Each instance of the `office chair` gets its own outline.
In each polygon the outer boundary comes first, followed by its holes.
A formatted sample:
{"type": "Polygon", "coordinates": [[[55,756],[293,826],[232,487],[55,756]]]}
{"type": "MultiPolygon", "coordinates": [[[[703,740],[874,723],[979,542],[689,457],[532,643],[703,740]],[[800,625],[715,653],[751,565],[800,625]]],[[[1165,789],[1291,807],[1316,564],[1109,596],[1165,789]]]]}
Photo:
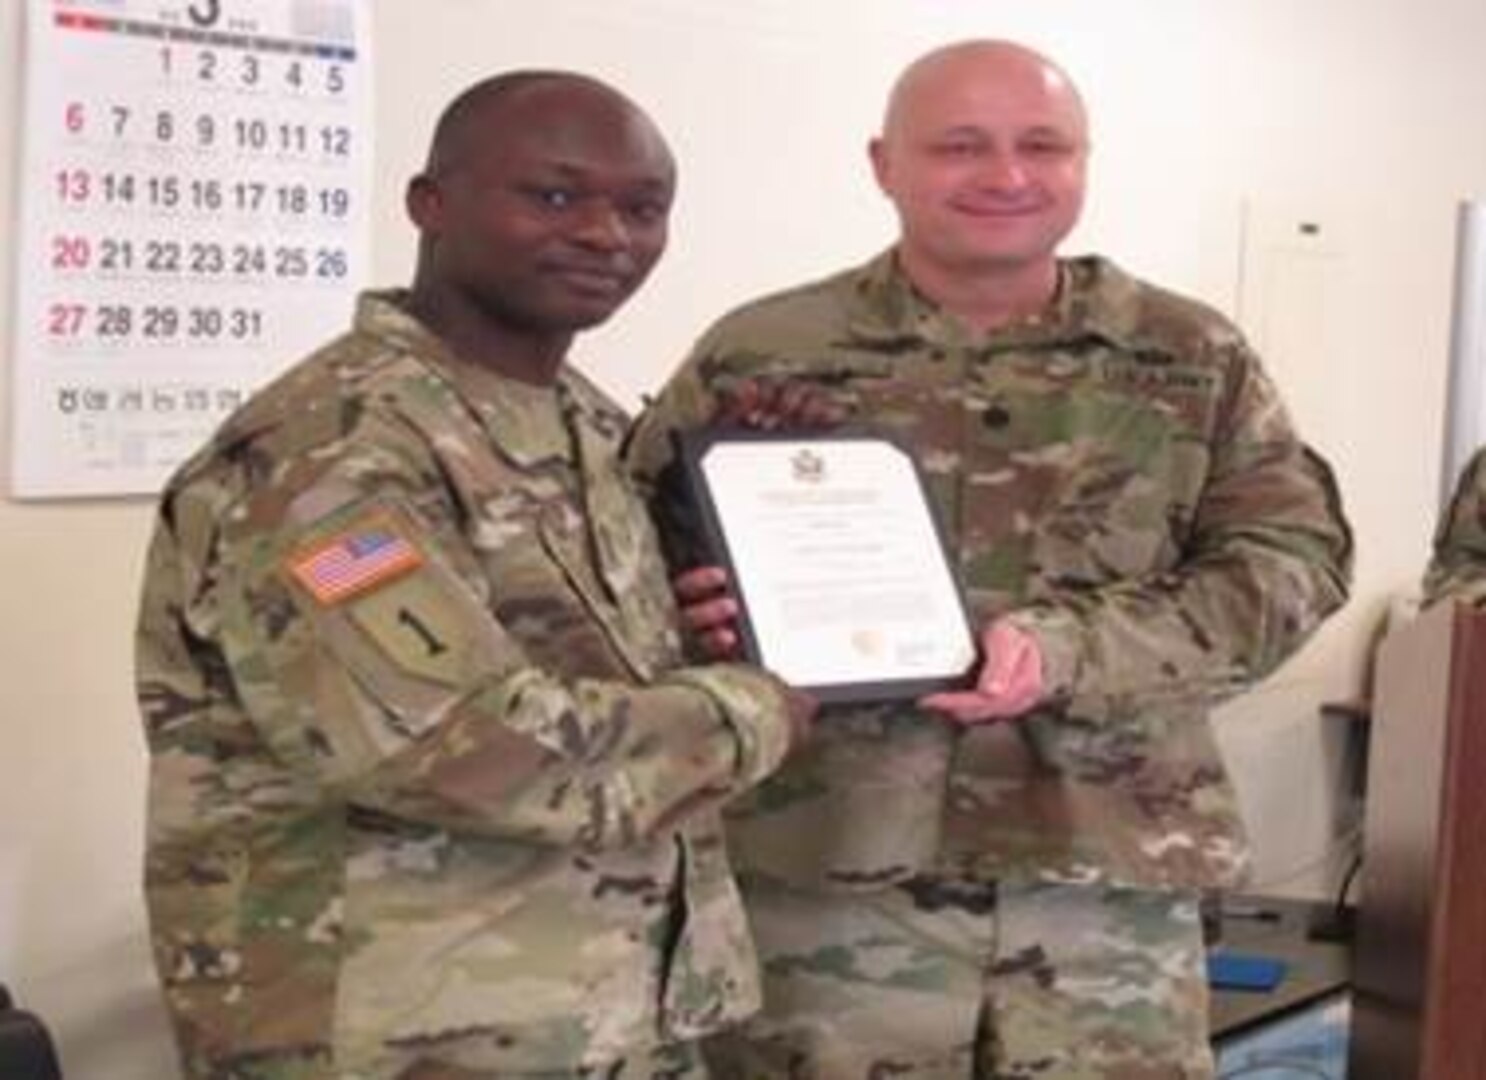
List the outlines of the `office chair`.
{"type": "Polygon", "coordinates": [[[44,1024],[35,1015],[15,1007],[6,986],[0,983],[0,1076],[7,1080],[63,1080],[52,1039],[44,1024]]]}

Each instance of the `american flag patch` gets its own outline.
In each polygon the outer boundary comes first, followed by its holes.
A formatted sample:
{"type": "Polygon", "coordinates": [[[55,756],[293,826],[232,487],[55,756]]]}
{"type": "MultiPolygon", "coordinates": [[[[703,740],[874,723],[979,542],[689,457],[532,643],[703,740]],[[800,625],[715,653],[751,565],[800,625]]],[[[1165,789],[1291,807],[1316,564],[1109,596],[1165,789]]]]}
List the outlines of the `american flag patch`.
{"type": "Polygon", "coordinates": [[[287,566],[293,577],[323,605],[335,604],[395,578],[423,564],[423,556],[415,546],[391,526],[379,522],[365,522],[308,551],[290,558],[287,566]]]}

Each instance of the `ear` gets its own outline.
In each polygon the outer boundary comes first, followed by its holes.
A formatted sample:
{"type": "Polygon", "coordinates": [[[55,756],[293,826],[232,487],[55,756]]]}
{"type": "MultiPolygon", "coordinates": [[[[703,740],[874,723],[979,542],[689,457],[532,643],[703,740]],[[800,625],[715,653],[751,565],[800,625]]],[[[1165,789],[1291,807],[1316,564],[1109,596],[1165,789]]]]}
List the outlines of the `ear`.
{"type": "Polygon", "coordinates": [[[418,174],[409,181],[405,194],[405,208],[409,218],[422,233],[435,234],[442,232],[444,220],[444,194],[437,180],[427,174],[418,174]]]}
{"type": "Polygon", "coordinates": [[[868,155],[878,187],[885,194],[891,196],[890,169],[889,155],[885,140],[881,135],[870,140],[868,147],[868,155]]]}

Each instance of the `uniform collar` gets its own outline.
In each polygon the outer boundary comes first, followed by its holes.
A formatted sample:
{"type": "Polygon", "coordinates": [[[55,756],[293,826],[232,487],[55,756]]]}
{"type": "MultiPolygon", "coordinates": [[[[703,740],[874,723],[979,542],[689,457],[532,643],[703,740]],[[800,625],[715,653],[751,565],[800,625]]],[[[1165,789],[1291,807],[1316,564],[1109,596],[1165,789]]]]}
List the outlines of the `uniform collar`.
{"type": "Polygon", "coordinates": [[[854,284],[861,301],[853,315],[853,330],[858,337],[880,343],[920,340],[951,347],[981,344],[999,347],[1023,345],[1060,345],[1091,338],[1102,339],[1117,345],[1129,345],[1136,326],[1139,283],[1108,259],[1093,255],[1059,260],[1059,288],[1051,304],[1042,313],[982,336],[973,332],[915,289],[899,266],[895,248],[889,248],[862,267],[854,284]]]}
{"type": "Polygon", "coordinates": [[[573,422],[580,419],[588,427],[606,428],[605,418],[597,415],[586,380],[564,363],[553,386],[538,386],[504,376],[459,357],[432,331],[406,310],[409,294],[405,289],[364,292],[357,301],[356,326],[359,331],[376,337],[437,375],[479,420],[486,433],[508,459],[524,467],[559,458],[573,460],[573,422]]]}

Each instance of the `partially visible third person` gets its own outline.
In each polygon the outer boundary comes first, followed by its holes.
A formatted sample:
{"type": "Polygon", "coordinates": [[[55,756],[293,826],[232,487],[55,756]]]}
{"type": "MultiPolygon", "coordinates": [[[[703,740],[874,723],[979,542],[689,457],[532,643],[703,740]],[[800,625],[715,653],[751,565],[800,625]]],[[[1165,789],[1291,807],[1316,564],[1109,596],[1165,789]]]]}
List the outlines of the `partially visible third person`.
{"type": "MultiPolygon", "coordinates": [[[[714,324],[639,422],[631,464],[652,487],[666,528],[683,535],[689,510],[670,482],[674,434],[724,418],[774,425],[809,410],[886,432],[918,451],[983,650],[968,686],[911,703],[826,707],[812,744],[730,813],[729,833],[765,966],[765,1008],[757,1018],[707,1044],[716,1071],[738,1078],[1014,1077],[1044,1080],[1200,1078],[1212,1076],[1198,891],[1239,884],[1249,860],[1236,799],[1207,720],[1209,707],[1277,667],[1347,596],[1352,544],[1329,468],[1301,441],[1259,361],[1232,324],[1205,306],[1137,279],[1106,258],[1056,255],[1082,208],[1089,143],[1084,104],[1068,76],[1047,58],[1012,42],[968,41],[933,51],[910,66],[894,86],[870,162],[902,226],[896,244],[862,266],[743,306],[714,324]]],[[[686,615],[713,649],[727,647],[737,607],[716,567],[685,568],[686,615]]]]}
{"type": "Polygon", "coordinates": [[[1486,599],[1486,447],[1475,452],[1460,474],[1450,505],[1440,520],[1434,539],[1432,556],[1423,581],[1424,603],[1430,604],[1447,598],[1477,605],[1486,599]]]}
{"type": "Polygon", "coordinates": [[[255,395],[166,486],[150,551],[138,628],[138,693],[151,753],[146,890],[155,953],[186,1075],[201,1080],[468,1080],[480,1077],[683,1077],[703,1074],[694,1040],[753,1012],[759,1001],[756,960],[719,831],[718,806],[776,769],[814,708],[762,671],[739,665],[680,666],[675,606],[649,521],[616,457],[627,418],[564,359],[575,333],[606,320],[640,285],[664,249],[676,174],[664,139],[643,112],[610,87],[577,74],[521,71],[479,82],[453,101],[437,124],[426,168],[408,184],[406,207],[421,236],[412,288],[364,294],[351,329],[255,395]]]}

